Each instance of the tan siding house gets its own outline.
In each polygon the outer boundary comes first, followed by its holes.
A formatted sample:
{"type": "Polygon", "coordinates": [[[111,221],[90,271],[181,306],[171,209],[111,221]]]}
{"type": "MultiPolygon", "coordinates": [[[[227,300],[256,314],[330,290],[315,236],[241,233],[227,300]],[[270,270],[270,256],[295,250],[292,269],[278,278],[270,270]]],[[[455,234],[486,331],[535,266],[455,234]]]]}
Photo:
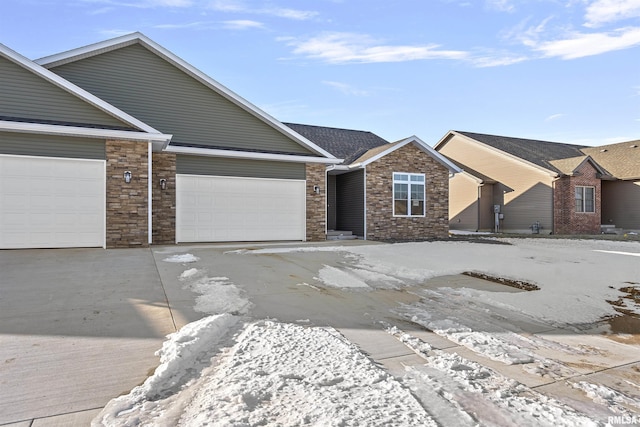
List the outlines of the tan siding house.
{"type": "Polygon", "coordinates": [[[640,149],[636,141],[597,147],[585,147],[576,145],[455,131],[451,131],[435,145],[436,150],[457,164],[465,172],[452,179],[450,199],[450,225],[451,229],[476,230],[496,229],[494,211],[496,205],[501,215],[498,220],[498,231],[518,233],[595,234],[608,230],[607,226],[623,230],[640,230],[640,149]],[[487,215],[494,220],[488,228],[487,215]],[[484,192],[491,188],[491,197],[484,192]]]}

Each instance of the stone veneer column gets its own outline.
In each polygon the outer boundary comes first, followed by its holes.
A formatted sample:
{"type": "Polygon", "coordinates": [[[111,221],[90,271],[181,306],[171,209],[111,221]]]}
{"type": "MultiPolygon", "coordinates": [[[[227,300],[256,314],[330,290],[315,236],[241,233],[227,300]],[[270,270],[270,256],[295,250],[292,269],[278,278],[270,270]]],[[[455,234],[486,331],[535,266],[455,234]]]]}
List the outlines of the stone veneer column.
{"type": "Polygon", "coordinates": [[[152,173],[152,224],[153,244],[175,244],[176,216],[176,155],[167,153],[152,153],[152,160],[153,164],[152,173]],[[162,190],[160,184],[160,179],[166,179],[166,189],[162,190]]]}
{"type": "Polygon", "coordinates": [[[306,239],[309,241],[319,241],[326,240],[326,166],[323,164],[306,164],[306,239]],[[320,190],[319,194],[314,191],[314,186],[318,186],[320,190]]]}
{"type": "Polygon", "coordinates": [[[144,142],[113,140],[106,140],[106,248],[141,247],[148,247],[148,144],[144,142]],[[132,181],[127,184],[124,179],[124,171],[132,171],[132,181]]]}

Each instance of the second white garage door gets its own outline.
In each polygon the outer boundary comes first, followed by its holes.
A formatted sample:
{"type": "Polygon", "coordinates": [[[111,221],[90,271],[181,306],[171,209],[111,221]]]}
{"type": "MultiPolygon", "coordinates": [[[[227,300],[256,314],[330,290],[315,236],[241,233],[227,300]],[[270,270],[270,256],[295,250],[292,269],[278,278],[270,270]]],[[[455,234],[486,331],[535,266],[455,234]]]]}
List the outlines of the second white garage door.
{"type": "Polygon", "coordinates": [[[305,180],[293,180],[188,175],[177,174],[176,179],[176,242],[262,241],[285,240],[304,240],[306,219],[305,180]]]}

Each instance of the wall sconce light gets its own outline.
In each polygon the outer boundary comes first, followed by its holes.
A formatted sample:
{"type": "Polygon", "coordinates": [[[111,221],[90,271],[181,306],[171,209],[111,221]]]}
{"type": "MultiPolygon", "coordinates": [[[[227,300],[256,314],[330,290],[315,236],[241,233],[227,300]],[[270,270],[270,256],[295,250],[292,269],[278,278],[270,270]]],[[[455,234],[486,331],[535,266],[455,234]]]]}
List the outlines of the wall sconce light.
{"type": "Polygon", "coordinates": [[[160,186],[161,190],[166,190],[166,188],[167,184],[166,179],[160,179],[160,186]]]}
{"type": "Polygon", "coordinates": [[[318,194],[320,193],[320,187],[316,185],[313,188],[314,192],[318,194]]]}
{"type": "Polygon", "coordinates": [[[124,177],[125,183],[130,183],[131,181],[132,175],[131,171],[125,171],[124,173],[124,177]]]}

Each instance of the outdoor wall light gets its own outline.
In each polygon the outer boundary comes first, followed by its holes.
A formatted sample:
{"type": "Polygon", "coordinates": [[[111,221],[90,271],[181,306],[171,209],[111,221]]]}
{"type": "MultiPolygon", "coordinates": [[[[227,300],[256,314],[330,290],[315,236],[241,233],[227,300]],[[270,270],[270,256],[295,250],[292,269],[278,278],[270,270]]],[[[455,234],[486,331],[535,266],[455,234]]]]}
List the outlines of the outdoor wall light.
{"type": "Polygon", "coordinates": [[[160,186],[161,190],[166,190],[166,188],[167,184],[166,179],[160,179],[160,186]]]}
{"type": "Polygon", "coordinates": [[[313,188],[315,193],[319,194],[320,192],[320,187],[316,185],[315,184],[314,188],[313,188]]]}
{"type": "Polygon", "coordinates": [[[131,171],[125,171],[124,173],[124,177],[125,183],[130,183],[131,181],[132,175],[131,171]]]}

